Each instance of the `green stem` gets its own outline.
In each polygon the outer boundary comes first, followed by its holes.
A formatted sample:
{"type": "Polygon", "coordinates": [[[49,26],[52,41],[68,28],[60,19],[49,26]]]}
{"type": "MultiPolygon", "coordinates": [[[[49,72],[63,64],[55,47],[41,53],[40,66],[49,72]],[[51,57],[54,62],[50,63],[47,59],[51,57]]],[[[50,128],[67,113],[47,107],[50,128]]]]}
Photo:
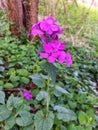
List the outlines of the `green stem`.
{"type": "Polygon", "coordinates": [[[47,91],[48,95],[47,102],[47,111],[49,111],[49,105],[50,99],[49,88],[50,80],[50,76],[48,74],[47,86],[47,91]]]}

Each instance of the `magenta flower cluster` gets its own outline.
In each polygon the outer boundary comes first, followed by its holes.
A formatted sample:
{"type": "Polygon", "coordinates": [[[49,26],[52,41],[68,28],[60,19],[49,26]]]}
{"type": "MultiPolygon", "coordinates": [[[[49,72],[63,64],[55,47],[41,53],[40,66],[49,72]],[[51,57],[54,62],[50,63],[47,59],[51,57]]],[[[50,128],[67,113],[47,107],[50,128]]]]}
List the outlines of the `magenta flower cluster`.
{"type": "Polygon", "coordinates": [[[43,50],[44,51],[40,52],[40,56],[45,59],[47,59],[49,63],[54,63],[56,61],[61,64],[64,63],[66,63],[66,66],[70,67],[72,65],[72,61],[71,54],[68,52],[66,52],[64,51],[66,46],[65,46],[64,42],[60,43],[59,44],[58,38],[58,34],[62,34],[62,30],[60,28],[56,23],[54,19],[52,17],[48,17],[48,18],[38,23],[33,25],[30,34],[29,32],[29,36],[40,36],[41,40],[43,43],[43,50]]]}
{"type": "Polygon", "coordinates": [[[43,43],[47,43],[52,41],[53,40],[58,39],[58,35],[57,37],[58,34],[62,34],[62,30],[60,28],[55,22],[55,21],[52,17],[48,17],[48,18],[40,22],[33,25],[31,31],[28,35],[29,36],[33,36],[31,35],[36,36],[40,35],[38,36],[40,36],[43,43]]]}
{"type": "Polygon", "coordinates": [[[24,88],[19,88],[20,92],[24,93],[23,94],[23,98],[24,97],[26,101],[27,99],[27,101],[33,98],[32,94],[27,90],[22,89],[24,88]]]}

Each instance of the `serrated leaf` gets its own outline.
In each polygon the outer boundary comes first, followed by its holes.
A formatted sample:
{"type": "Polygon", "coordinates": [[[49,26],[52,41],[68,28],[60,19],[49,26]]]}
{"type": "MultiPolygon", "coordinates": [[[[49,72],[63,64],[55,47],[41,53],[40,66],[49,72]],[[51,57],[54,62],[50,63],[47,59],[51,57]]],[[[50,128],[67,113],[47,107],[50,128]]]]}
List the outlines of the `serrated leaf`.
{"type": "Polygon", "coordinates": [[[2,91],[0,91],[0,102],[1,104],[5,104],[5,93],[2,91]]]}
{"type": "Polygon", "coordinates": [[[16,108],[20,106],[23,102],[24,101],[20,98],[16,97],[14,97],[13,93],[8,99],[7,104],[7,108],[10,110],[12,110],[14,106],[16,108]]]}
{"type": "Polygon", "coordinates": [[[48,97],[48,93],[45,91],[40,91],[36,97],[37,100],[40,101],[44,99],[46,99],[47,101],[48,97]]]}
{"type": "Polygon", "coordinates": [[[12,111],[8,110],[6,106],[7,105],[0,105],[0,122],[4,121],[6,119],[11,115],[12,111]]]}
{"type": "Polygon", "coordinates": [[[81,111],[79,111],[78,116],[79,123],[82,125],[87,123],[87,114],[85,112],[81,111]]]}
{"type": "Polygon", "coordinates": [[[13,82],[15,82],[19,80],[21,78],[18,76],[12,76],[14,75],[10,76],[10,80],[13,82]]]}
{"type": "Polygon", "coordinates": [[[30,80],[29,79],[25,77],[21,77],[21,82],[25,83],[23,84],[28,84],[30,80]]]}
{"type": "Polygon", "coordinates": [[[5,85],[4,83],[4,88],[13,88],[14,87],[12,83],[6,83],[5,85]]]}
{"type": "Polygon", "coordinates": [[[17,73],[21,76],[27,77],[29,74],[27,70],[25,69],[19,69],[18,68],[17,73]]]}
{"type": "Polygon", "coordinates": [[[57,69],[53,64],[45,63],[43,66],[46,72],[50,75],[53,82],[57,81],[56,80],[56,73],[57,69]]]}
{"type": "Polygon", "coordinates": [[[33,121],[31,113],[27,112],[28,111],[24,111],[19,113],[17,113],[21,116],[16,118],[16,123],[20,126],[27,126],[31,124],[32,124],[33,121]]]}
{"type": "Polygon", "coordinates": [[[46,115],[43,115],[45,114],[41,111],[38,111],[35,115],[34,119],[35,129],[36,130],[51,130],[51,129],[53,125],[54,120],[54,116],[52,112],[50,112],[46,115]]]}
{"type": "Polygon", "coordinates": [[[5,130],[10,130],[15,124],[16,123],[15,116],[12,116],[8,118],[5,123],[5,128],[4,126],[5,130]]]}
{"type": "Polygon", "coordinates": [[[39,87],[41,87],[41,88],[45,86],[45,81],[40,75],[36,74],[33,75],[29,77],[31,78],[33,83],[39,87]]]}
{"type": "Polygon", "coordinates": [[[54,106],[54,110],[58,112],[57,117],[58,119],[68,122],[68,121],[77,120],[77,117],[75,113],[71,110],[61,106],[57,105],[58,106],[54,106]]]}
{"type": "Polygon", "coordinates": [[[18,108],[17,109],[17,115],[22,112],[25,111],[30,111],[31,110],[30,106],[26,105],[27,104],[23,104],[18,108]]]}

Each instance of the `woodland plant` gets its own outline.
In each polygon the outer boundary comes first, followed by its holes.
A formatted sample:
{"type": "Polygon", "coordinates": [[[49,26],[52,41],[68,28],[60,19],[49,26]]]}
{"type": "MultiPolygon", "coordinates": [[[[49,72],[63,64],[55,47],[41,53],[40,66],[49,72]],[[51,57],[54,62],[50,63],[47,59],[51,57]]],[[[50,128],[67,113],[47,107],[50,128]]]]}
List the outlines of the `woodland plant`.
{"type": "Polygon", "coordinates": [[[60,42],[58,36],[60,34],[63,32],[52,17],[48,17],[48,18],[32,26],[31,32],[27,36],[38,36],[40,41],[28,42],[25,44],[12,37],[8,33],[6,37],[1,39],[0,50],[1,48],[0,57],[0,87],[0,104],[0,129],[9,130],[97,130],[96,126],[98,122],[98,116],[94,108],[98,101],[97,97],[97,93],[95,91],[98,74],[98,67],[96,63],[96,60],[92,58],[93,56],[88,51],[83,48],[79,47],[80,48],[70,46],[66,46],[64,42],[60,42]],[[11,89],[12,93],[15,89],[16,90],[13,94],[9,93],[11,89]],[[8,93],[6,94],[6,90],[8,93]],[[70,55],[69,50],[71,53],[70,55]]]}

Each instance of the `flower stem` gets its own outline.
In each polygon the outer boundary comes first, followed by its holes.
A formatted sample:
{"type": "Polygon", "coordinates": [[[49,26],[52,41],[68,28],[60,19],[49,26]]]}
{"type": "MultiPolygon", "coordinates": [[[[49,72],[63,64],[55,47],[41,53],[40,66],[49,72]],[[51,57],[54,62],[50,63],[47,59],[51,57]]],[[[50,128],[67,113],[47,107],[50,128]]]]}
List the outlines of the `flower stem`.
{"type": "Polygon", "coordinates": [[[47,100],[47,113],[49,110],[49,105],[50,99],[49,88],[50,80],[50,76],[48,74],[47,86],[47,91],[48,95],[47,100]]]}

